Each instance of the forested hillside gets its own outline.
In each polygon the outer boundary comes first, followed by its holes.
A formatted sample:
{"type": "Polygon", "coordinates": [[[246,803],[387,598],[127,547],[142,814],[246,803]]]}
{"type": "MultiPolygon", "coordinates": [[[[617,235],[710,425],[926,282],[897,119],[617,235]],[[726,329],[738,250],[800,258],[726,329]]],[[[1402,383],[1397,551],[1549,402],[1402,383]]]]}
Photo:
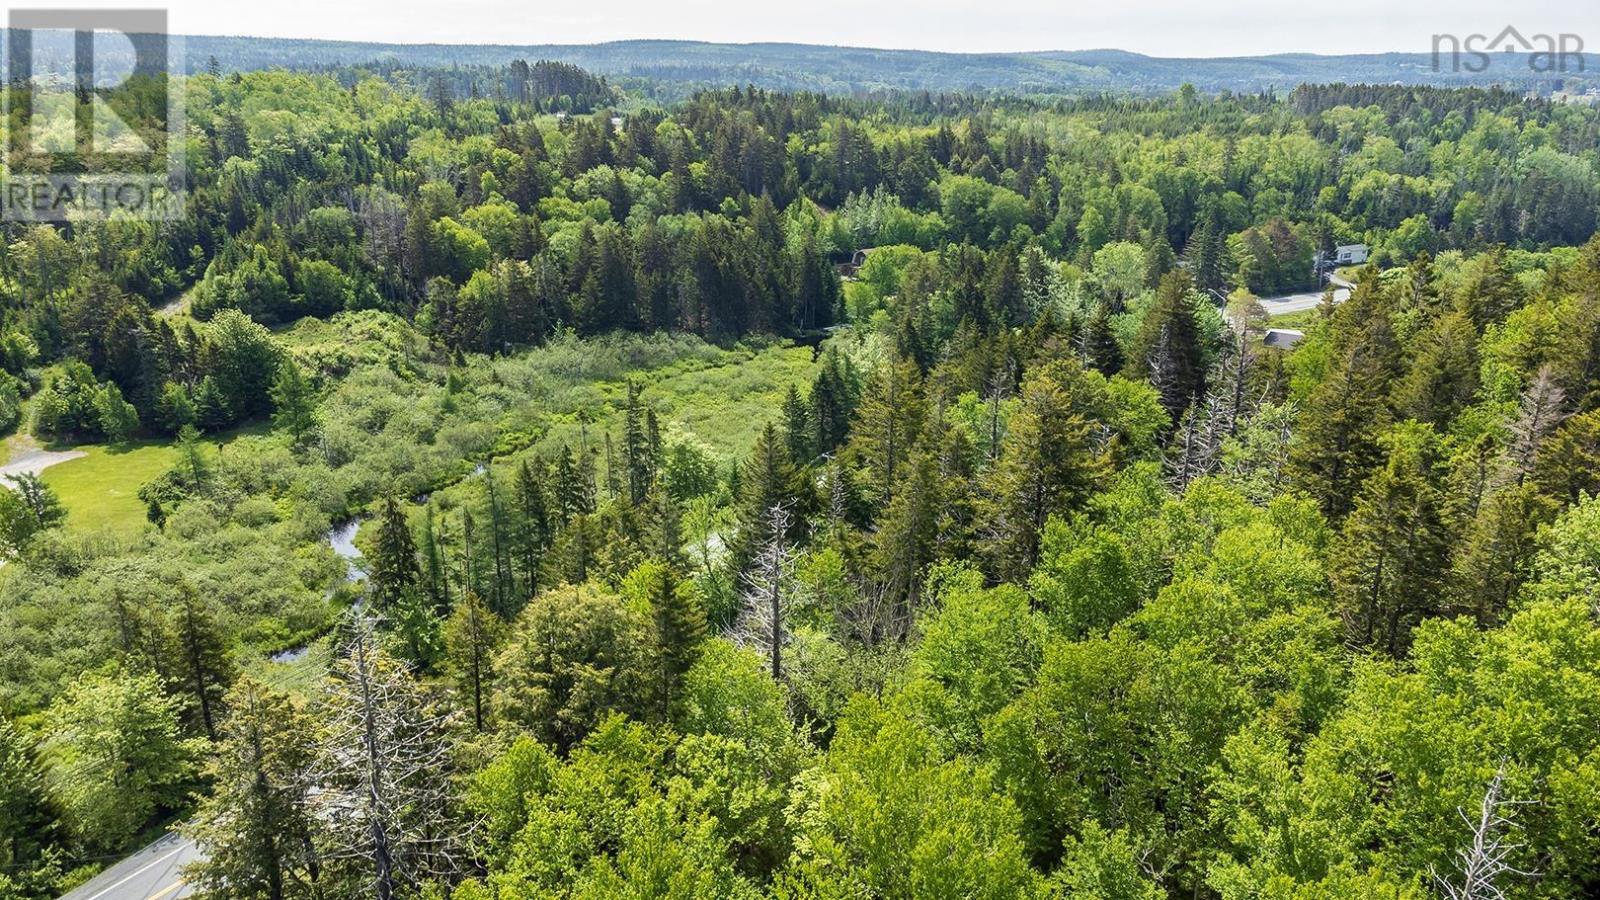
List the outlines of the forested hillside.
{"type": "Polygon", "coordinates": [[[863,100],[738,88],[655,107],[575,70],[521,66],[491,72],[504,91],[463,96],[448,73],[202,74],[189,78],[189,216],[8,229],[0,258],[0,419],[13,445],[163,462],[155,476],[117,479],[78,460],[11,478],[0,512],[0,898],[53,897],[172,825],[201,851],[186,884],[215,898],[565,897],[1568,898],[1600,894],[1600,368],[1599,112],[1478,90],[1308,85],[1288,95],[1034,101],[954,95],[863,100]],[[1266,295],[1322,288],[1321,257],[1354,242],[1372,249],[1349,298],[1301,315],[1299,340],[1267,342],[1266,295]],[[144,509],[130,529],[108,521],[106,496],[144,509]]]}
{"type": "Polygon", "coordinates": [[[1089,49],[1004,53],[961,53],[789,43],[718,43],[677,40],[630,40],[591,44],[496,45],[400,44],[191,35],[186,40],[191,67],[201,72],[211,59],[233,70],[362,66],[394,66],[408,68],[502,67],[517,59],[561,60],[620,81],[653,97],[680,98],[697,89],[752,85],[769,89],[847,94],[878,91],[989,92],[1000,94],[1070,95],[1101,91],[1159,94],[1189,83],[1209,91],[1253,92],[1292,89],[1300,84],[1342,81],[1387,84],[1454,86],[1504,85],[1544,92],[1590,84],[1600,58],[1571,44],[1564,65],[1529,66],[1525,53],[1493,58],[1480,71],[1451,66],[1448,43],[1441,44],[1441,63],[1436,65],[1428,44],[1391,48],[1400,52],[1330,55],[1291,53],[1251,57],[1213,57],[1214,49],[1196,44],[1194,58],[1159,57],[1113,49],[1089,49]]]}

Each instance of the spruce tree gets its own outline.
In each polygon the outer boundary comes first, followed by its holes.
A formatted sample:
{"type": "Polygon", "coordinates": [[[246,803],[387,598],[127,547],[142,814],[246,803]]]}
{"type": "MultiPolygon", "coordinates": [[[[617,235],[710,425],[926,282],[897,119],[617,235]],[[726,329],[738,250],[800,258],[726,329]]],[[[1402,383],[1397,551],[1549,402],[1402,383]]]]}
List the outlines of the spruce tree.
{"type": "Polygon", "coordinates": [[[915,364],[907,360],[901,360],[881,367],[869,381],[857,410],[848,450],[849,458],[865,470],[867,493],[881,504],[887,504],[894,496],[905,462],[922,430],[926,411],[920,376],[915,364]]]}
{"type": "Polygon", "coordinates": [[[1329,327],[1328,338],[1333,359],[1325,376],[1311,392],[1299,421],[1290,455],[1291,473],[1297,485],[1316,500],[1329,517],[1340,521],[1350,510],[1364,477],[1382,462],[1384,454],[1378,440],[1393,419],[1388,402],[1399,365],[1399,352],[1388,316],[1375,292],[1363,283],[1346,303],[1339,307],[1329,327]]]}
{"type": "MultiPolygon", "coordinates": [[[[809,486],[804,476],[793,463],[775,426],[769,422],[758,437],[746,462],[741,468],[737,493],[738,535],[732,558],[736,573],[743,570],[753,557],[758,547],[768,543],[772,536],[768,531],[773,509],[780,506],[788,510],[810,509],[809,486]]],[[[800,521],[792,513],[784,518],[791,529],[799,529],[800,521]]],[[[782,536],[788,541],[795,537],[792,533],[782,536]]]]}
{"type": "Polygon", "coordinates": [[[538,578],[543,556],[550,542],[552,526],[547,495],[541,474],[542,464],[536,469],[534,464],[524,459],[519,465],[514,486],[517,512],[516,544],[523,573],[524,592],[528,597],[538,592],[538,578]]]}
{"type": "Polygon", "coordinates": [[[933,454],[919,449],[904,465],[904,483],[884,512],[875,537],[874,566],[891,607],[899,612],[897,621],[909,623],[909,614],[920,592],[924,571],[936,556],[942,505],[941,475],[937,460],[933,454]]]}
{"type": "Polygon", "coordinates": [[[310,811],[311,765],[315,751],[315,725],[285,695],[275,693],[251,679],[241,679],[226,697],[229,714],[221,724],[221,738],[207,770],[212,789],[183,831],[203,851],[196,861],[185,868],[185,878],[205,897],[278,900],[319,896],[322,865],[316,845],[322,823],[310,811]]]}
{"type": "Polygon", "coordinates": [[[467,593],[456,606],[442,631],[447,662],[459,693],[470,705],[474,729],[480,732],[484,730],[490,715],[489,702],[494,684],[494,657],[506,633],[506,624],[473,593],[467,593]]]}
{"type": "Polygon", "coordinates": [[[656,461],[653,452],[643,408],[640,402],[640,387],[630,379],[626,387],[627,394],[624,412],[624,457],[627,473],[629,502],[635,506],[642,504],[655,477],[656,461]]]}
{"type": "Polygon", "coordinates": [[[217,722],[222,716],[222,698],[235,677],[236,668],[230,653],[226,636],[211,607],[192,586],[186,583],[179,588],[179,603],[169,613],[179,664],[175,666],[182,689],[179,695],[189,698],[208,737],[217,740],[217,722]]]}
{"type": "Polygon", "coordinates": [[[1443,594],[1451,536],[1438,479],[1437,438],[1425,424],[1405,423],[1394,428],[1382,438],[1388,459],[1366,480],[1330,554],[1331,577],[1352,644],[1374,647],[1397,657],[1409,646],[1411,628],[1423,617],[1439,608],[1443,594]]]}
{"type": "Polygon", "coordinates": [[[225,429],[234,422],[234,414],[228,400],[212,376],[206,375],[200,382],[196,390],[194,401],[196,423],[202,430],[213,433],[225,429]]]}
{"type": "Polygon", "coordinates": [[[1528,577],[1538,544],[1536,539],[1539,529],[1553,520],[1559,508],[1555,502],[1540,493],[1531,481],[1509,486],[1489,496],[1466,527],[1454,555],[1450,583],[1452,605],[1459,613],[1472,616],[1487,628],[1497,625],[1508,612],[1528,577]]]}
{"type": "Polygon", "coordinates": [[[1037,560],[1041,532],[1049,515],[1066,513],[1081,504],[1101,479],[1103,462],[1094,446],[1091,421],[1084,415],[1082,372],[1072,361],[1059,361],[1030,376],[1024,384],[1017,409],[1010,418],[999,459],[983,479],[983,521],[979,529],[986,534],[987,549],[995,574],[1002,579],[1024,579],[1037,560]]]}
{"type": "Polygon", "coordinates": [[[680,695],[683,678],[699,657],[700,647],[707,630],[706,611],[694,583],[680,578],[676,570],[664,560],[652,559],[641,564],[627,577],[623,591],[625,597],[649,608],[659,652],[653,658],[660,669],[655,680],[661,720],[669,722],[680,695]]]}
{"type": "Polygon", "coordinates": [[[430,497],[424,508],[424,514],[421,545],[419,549],[422,565],[422,575],[426,583],[429,595],[434,599],[436,612],[442,615],[447,613],[451,606],[448,566],[448,551],[443,530],[437,520],[434,505],[430,497]]]}
{"type": "Polygon", "coordinates": [[[1477,334],[1468,318],[1459,312],[1434,319],[1411,343],[1409,369],[1396,385],[1393,405],[1398,416],[1445,427],[1460,410],[1471,402],[1478,386],[1477,334]]]}
{"type": "Polygon", "coordinates": [[[407,593],[415,590],[421,579],[416,548],[405,513],[393,495],[385,499],[380,518],[378,535],[372,558],[371,578],[373,602],[378,609],[385,610],[398,604],[407,593]]]}
{"type": "Polygon", "coordinates": [[[1082,338],[1082,352],[1089,365],[1106,375],[1118,373],[1124,368],[1125,363],[1123,353],[1114,331],[1109,303],[1102,299],[1095,307],[1085,327],[1082,338]]]}
{"type": "Polygon", "coordinates": [[[1174,420],[1180,417],[1184,409],[1204,391],[1204,375],[1200,342],[1193,306],[1193,283],[1185,272],[1172,272],[1163,277],[1154,302],[1145,315],[1125,366],[1127,374],[1134,378],[1148,378],[1160,393],[1162,403],[1174,420]]]}
{"type": "Polygon", "coordinates": [[[830,348],[823,353],[822,368],[812,385],[809,406],[814,432],[813,450],[819,455],[833,452],[848,439],[850,431],[850,425],[858,399],[854,373],[848,362],[837,349],[830,348]]]}
{"type": "Polygon", "coordinates": [[[805,465],[815,456],[812,450],[813,428],[808,407],[801,395],[797,385],[790,384],[783,406],[784,438],[791,459],[800,465],[805,465]]]}

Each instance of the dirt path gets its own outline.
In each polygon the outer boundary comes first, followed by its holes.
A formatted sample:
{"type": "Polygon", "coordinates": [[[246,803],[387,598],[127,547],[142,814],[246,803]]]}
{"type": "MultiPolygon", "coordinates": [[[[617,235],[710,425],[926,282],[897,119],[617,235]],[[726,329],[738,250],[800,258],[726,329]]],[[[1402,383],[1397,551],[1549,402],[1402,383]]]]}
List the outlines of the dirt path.
{"type": "Polygon", "coordinates": [[[17,446],[13,451],[11,458],[4,465],[0,465],[0,484],[9,489],[12,485],[5,476],[20,475],[25,473],[38,475],[50,466],[87,455],[82,451],[77,450],[61,451],[52,451],[32,446],[17,446]]]}

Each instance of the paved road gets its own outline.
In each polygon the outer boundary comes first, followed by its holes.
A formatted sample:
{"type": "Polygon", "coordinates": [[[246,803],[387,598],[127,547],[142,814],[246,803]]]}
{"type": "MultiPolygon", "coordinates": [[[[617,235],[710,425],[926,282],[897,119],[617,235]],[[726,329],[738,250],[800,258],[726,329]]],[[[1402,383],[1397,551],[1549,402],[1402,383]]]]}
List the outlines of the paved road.
{"type": "MultiPolygon", "coordinates": [[[[1317,308],[1322,303],[1323,291],[1294,294],[1261,299],[1261,303],[1266,309],[1269,316],[1278,316],[1317,308]]],[[[1340,279],[1334,279],[1335,288],[1334,297],[1335,304],[1348,299],[1353,285],[1340,279]]]]}
{"type": "Polygon", "coordinates": [[[180,875],[180,867],[200,856],[199,847],[176,833],[169,833],[154,843],[109,868],[88,882],[63,896],[60,900],[173,900],[187,896],[191,891],[180,875]]]}

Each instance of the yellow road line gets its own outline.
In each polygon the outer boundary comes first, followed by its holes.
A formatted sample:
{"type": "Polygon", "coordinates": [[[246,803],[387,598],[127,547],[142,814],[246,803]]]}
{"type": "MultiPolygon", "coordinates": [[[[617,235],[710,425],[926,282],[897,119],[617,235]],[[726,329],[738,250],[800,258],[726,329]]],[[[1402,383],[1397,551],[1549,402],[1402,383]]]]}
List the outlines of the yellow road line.
{"type": "Polygon", "coordinates": [[[182,853],[185,847],[181,847],[168,853],[149,863],[111,885],[101,890],[86,900],[97,900],[151,868],[182,853]]]}
{"type": "Polygon", "coordinates": [[[171,885],[155,894],[149,896],[146,900],[160,900],[165,897],[184,886],[185,882],[181,879],[171,885]]]}

